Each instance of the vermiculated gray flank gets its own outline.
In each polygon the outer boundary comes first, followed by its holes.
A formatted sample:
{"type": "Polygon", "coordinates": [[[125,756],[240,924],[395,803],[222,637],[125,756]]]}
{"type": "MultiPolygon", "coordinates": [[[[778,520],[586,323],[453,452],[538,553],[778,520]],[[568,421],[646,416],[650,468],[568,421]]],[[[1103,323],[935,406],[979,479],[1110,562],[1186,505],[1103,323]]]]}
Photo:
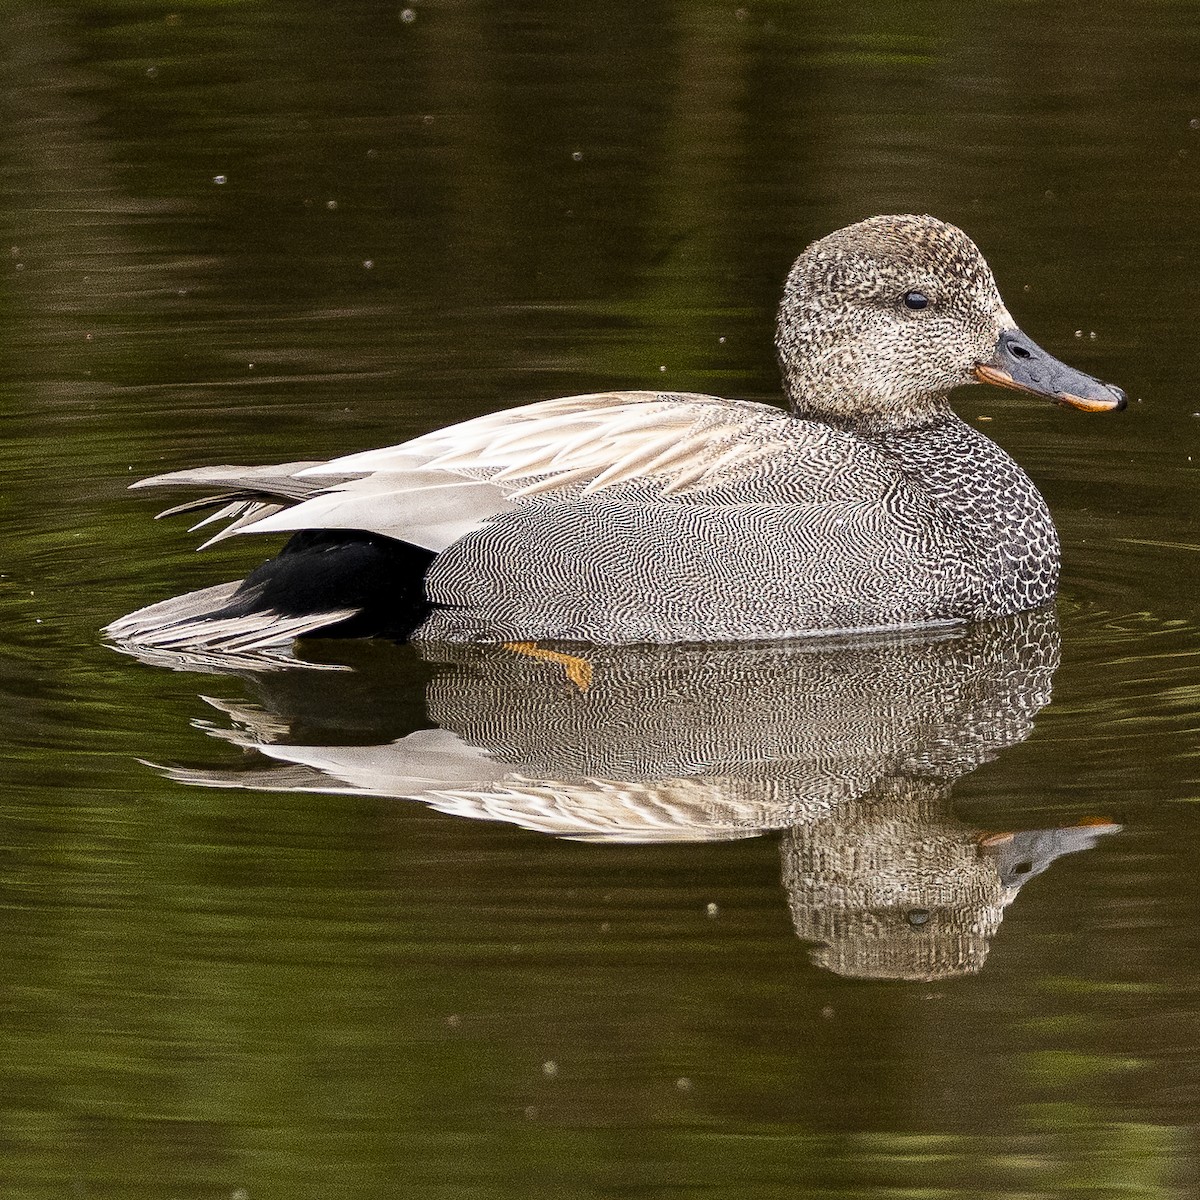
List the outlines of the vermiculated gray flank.
{"type": "MultiPolygon", "coordinates": [[[[960,230],[927,216],[874,217],[817,241],[795,262],[785,286],[775,338],[790,410],[700,395],[650,392],[606,393],[552,400],[468,421],[397,446],[317,464],[207,468],[151,478],[144,485],[216,487],[221,493],[180,509],[219,506],[228,533],[346,531],[347,541],[375,534],[381,547],[419,546],[427,564],[422,607],[411,636],[426,640],[572,640],[620,643],[750,639],[997,617],[1041,606],[1056,594],[1059,542],[1045,503],[1029,478],[1001,449],[951,412],[949,390],[974,380],[1001,384],[1089,411],[1124,407],[1123,393],[1059,363],[1017,329],[976,246],[960,230]]],[[[111,636],[142,647],[208,653],[269,653],[365,611],[355,588],[330,589],[307,608],[277,596],[280,574],[264,567],[248,580],[161,602],[113,623],[111,636]]],[[[341,548],[337,535],[321,536],[322,566],[341,548]]],[[[277,560],[294,573],[303,560],[285,551],[277,560]]],[[[291,544],[312,556],[310,532],[291,544]]]]}

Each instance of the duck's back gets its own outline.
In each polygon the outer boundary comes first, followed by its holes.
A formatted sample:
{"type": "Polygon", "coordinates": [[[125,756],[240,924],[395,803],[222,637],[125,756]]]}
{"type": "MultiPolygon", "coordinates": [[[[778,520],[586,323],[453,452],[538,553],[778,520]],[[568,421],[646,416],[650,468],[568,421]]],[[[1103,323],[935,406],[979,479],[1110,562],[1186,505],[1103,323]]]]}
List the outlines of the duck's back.
{"type": "Polygon", "coordinates": [[[898,433],[865,435],[806,420],[782,422],[786,448],[735,480],[664,496],[661,489],[632,482],[597,494],[531,498],[449,545],[436,559],[427,577],[427,594],[435,609],[415,634],[428,640],[555,639],[618,643],[745,639],[992,617],[1036,607],[1053,598],[1058,572],[1058,543],[1046,506],[1030,480],[1000,448],[949,413],[930,425],[898,433]]]}

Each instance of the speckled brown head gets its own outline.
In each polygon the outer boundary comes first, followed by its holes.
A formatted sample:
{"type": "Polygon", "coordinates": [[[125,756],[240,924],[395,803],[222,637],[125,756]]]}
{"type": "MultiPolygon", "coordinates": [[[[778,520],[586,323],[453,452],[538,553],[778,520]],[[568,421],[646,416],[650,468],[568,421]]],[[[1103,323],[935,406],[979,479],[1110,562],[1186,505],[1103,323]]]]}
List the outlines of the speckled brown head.
{"type": "Polygon", "coordinates": [[[962,384],[984,381],[1036,394],[1091,412],[1125,407],[1124,393],[1055,360],[1019,330],[1001,298],[990,268],[973,242],[960,229],[927,215],[877,216],[835,232],[809,246],[790,270],[779,312],[776,341],[786,390],[796,415],[883,429],[923,424],[947,412],[949,391],[962,384]]]}

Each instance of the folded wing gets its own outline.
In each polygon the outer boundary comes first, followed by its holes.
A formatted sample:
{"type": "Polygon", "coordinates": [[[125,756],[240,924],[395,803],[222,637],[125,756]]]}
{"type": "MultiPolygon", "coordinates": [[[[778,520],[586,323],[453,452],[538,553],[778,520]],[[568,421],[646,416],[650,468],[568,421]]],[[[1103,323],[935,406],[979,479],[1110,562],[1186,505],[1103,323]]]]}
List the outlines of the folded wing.
{"type": "Polygon", "coordinates": [[[211,467],[153,477],[133,486],[218,488],[216,494],[169,509],[166,514],[214,509],[200,524],[229,521],[212,542],[235,533],[340,528],[366,530],[439,552],[496,515],[530,500],[577,499],[635,485],[665,499],[735,484],[765,470],[788,452],[790,416],[766,405],[685,393],[611,392],[555,399],[486,416],[432,432],[402,444],[319,463],[305,462],[266,467],[211,467]]]}

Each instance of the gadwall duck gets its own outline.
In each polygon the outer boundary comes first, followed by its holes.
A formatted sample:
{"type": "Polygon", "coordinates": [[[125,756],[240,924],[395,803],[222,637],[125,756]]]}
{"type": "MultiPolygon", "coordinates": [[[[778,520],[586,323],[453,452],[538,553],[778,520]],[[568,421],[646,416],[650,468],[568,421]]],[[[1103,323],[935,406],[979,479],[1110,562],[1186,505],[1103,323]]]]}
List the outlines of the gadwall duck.
{"type": "Polygon", "coordinates": [[[220,493],[167,510],[171,513],[217,508],[205,521],[229,521],[219,535],[290,532],[283,551],[245,578],[151,605],[113,623],[106,632],[127,645],[210,653],[285,650],[296,636],[377,636],[447,641],[649,643],[755,639],[986,619],[1037,608],[1055,597],[1060,545],[1047,506],[1032,482],[1003,450],[952,412],[947,394],[962,383],[991,382],[1090,412],[1124,408],[1124,393],[1056,360],[1016,328],[980,251],[961,230],[929,216],[875,216],[809,245],[787,275],[775,340],[790,410],[690,393],[610,392],[550,400],[470,420],[395,446],[334,459],[260,467],[212,467],[155,476],[134,487],[200,487],[220,493]]]}

